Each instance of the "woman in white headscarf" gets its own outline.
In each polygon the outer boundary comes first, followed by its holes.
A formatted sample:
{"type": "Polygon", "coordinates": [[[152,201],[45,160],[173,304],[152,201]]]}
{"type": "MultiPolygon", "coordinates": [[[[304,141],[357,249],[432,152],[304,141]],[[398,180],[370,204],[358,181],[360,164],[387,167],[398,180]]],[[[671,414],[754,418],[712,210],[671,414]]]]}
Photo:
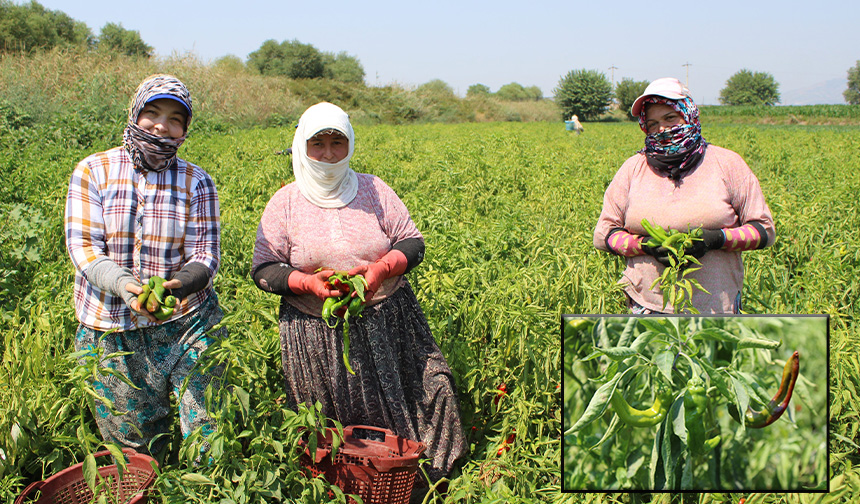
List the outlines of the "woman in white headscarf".
{"type": "Polygon", "coordinates": [[[354,172],[349,165],[354,149],[354,133],[347,114],[334,104],[320,103],[309,108],[301,117],[292,144],[293,169],[296,181],[281,188],[269,201],[258,228],[251,275],[259,289],[281,295],[279,323],[287,395],[290,405],[322,403],[323,413],[347,425],[363,424],[391,429],[397,435],[426,443],[430,478],[438,479],[447,475],[466,450],[454,380],[446,361],[432,335],[424,315],[404,274],[423,261],[424,243],[405,206],[392,189],[376,176],[354,172]],[[363,275],[367,279],[366,307],[361,317],[350,319],[350,364],[356,374],[349,374],[342,360],[342,326],[330,328],[320,316],[325,299],[343,294],[325,282],[335,269],[363,275]]]}

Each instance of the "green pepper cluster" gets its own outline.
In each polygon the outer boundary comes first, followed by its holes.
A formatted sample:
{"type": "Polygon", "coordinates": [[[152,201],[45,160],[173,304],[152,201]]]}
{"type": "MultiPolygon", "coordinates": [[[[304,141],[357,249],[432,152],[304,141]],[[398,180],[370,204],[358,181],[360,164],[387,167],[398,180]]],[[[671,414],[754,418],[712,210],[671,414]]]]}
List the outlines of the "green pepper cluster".
{"type": "Polygon", "coordinates": [[[172,295],[167,295],[167,290],[163,287],[164,279],[157,276],[153,276],[143,286],[143,292],[138,297],[138,304],[154,315],[157,320],[168,320],[173,314],[178,300],[172,295]]]}
{"type": "Polygon", "coordinates": [[[336,272],[328,278],[328,283],[332,288],[340,290],[344,293],[336,297],[329,297],[324,301],[321,316],[328,326],[332,328],[336,327],[338,321],[332,322],[331,318],[338,317],[343,318],[343,361],[348,372],[354,375],[355,373],[349,363],[349,348],[350,344],[349,333],[349,317],[359,317],[365,308],[365,289],[368,283],[362,275],[350,275],[345,272],[336,272]],[[352,292],[356,293],[353,297],[352,292]]]}
{"type": "Polygon", "coordinates": [[[685,424],[687,431],[687,444],[692,455],[704,455],[717,446],[721,440],[719,434],[708,439],[708,434],[713,434],[716,428],[712,412],[709,407],[707,392],[704,382],[698,377],[693,377],[687,383],[687,389],[684,397],[685,419],[685,424]]]}

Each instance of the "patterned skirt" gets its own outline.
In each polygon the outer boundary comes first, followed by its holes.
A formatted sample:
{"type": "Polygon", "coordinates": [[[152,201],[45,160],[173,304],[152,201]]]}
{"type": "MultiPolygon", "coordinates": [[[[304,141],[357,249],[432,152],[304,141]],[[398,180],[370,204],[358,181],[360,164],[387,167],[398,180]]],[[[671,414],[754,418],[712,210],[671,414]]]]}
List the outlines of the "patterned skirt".
{"type": "Polygon", "coordinates": [[[428,447],[423,457],[431,459],[428,473],[433,481],[449,475],[454,463],[466,452],[466,442],[462,428],[456,386],[450,369],[432,335],[426,319],[410,286],[407,284],[381,303],[367,308],[359,318],[351,318],[349,330],[350,341],[349,362],[356,375],[348,373],[343,362],[343,331],[342,322],[332,329],[320,318],[306,315],[282,299],[279,320],[283,368],[289,405],[321,403],[325,415],[347,425],[366,425],[389,429],[397,435],[422,442],[428,447]]]}

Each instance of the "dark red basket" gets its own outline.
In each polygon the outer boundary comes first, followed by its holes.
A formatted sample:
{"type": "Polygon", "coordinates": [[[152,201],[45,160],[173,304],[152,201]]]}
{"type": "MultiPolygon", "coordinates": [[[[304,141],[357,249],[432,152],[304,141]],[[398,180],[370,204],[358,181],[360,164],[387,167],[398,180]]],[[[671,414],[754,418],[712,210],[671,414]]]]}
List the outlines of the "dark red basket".
{"type": "MultiPolygon", "coordinates": [[[[156,478],[155,469],[157,462],[151,457],[141,454],[130,448],[123,448],[123,452],[128,460],[121,481],[118,477],[118,468],[115,464],[98,467],[99,475],[108,481],[112,494],[118,503],[135,504],[146,504],[148,490],[156,478]]],[[[83,463],[79,463],[61,471],[45,480],[32,483],[15,499],[14,504],[30,503],[35,504],[79,504],[90,503],[94,496],[83,476],[83,463]],[[27,496],[41,490],[41,496],[36,500],[29,500],[27,496]]],[[[94,454],[95,458],[111,456],[110,451],[102,451],[94,454]]]]}
{"type": "Polygon", "coordinates": [[[327,481],[339,487],[344,493],[357,495],[367,504],[409,504],[420,455],[426,450],[425,444],[398,436],[389,430],[370,426],[355,425],[344,427],[344,439],[332,462],[331,451],[334,430],[329,428],[324,439],[319,435],[315,459],[311,459],[309,451],[303,441],[305,449],[301,456],[301,462],[311,477],[323,474],[327,481]]]}

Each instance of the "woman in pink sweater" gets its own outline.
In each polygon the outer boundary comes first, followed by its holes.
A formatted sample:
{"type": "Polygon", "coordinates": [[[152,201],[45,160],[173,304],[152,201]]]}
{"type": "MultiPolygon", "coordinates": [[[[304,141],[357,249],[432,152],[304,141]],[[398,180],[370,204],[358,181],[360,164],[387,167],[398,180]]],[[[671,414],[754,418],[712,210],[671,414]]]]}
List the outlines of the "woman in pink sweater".
{"type": "Polygon", "coordinates": [[[354,133],[346,112],[329,102],[311,106],[301,117],[292,143],[292,163],[296,180],[277,191],[267,205],[258,228],[251,275],[259,289],[281,295],[279,325],[287,398],[290,405],[322,403],[323,413],[345,425],[363,424],[389,429],[399,436],[423,442],[428,448],[424,456],[430,458],[428,473],[435,480],[447,475],[466,449],[454,379],[404,274],[423,261],[424,241],[405,206],[392,189],[376,176],[354,172],[349,165],[354,149],[354,133]],[[334,269],[365,275],[367,305],[361,317],[350,319],[350,364],[356,374],[348,373],[342,359],[342,324],[332,328],[320,317],[324,299],[342,295],[326,282],[334,269]]]}
{"type": "Polygon", "coordinates": [[[668,262],[666,249],[646,247],[647,234],[640,224],[643,218],[661,227],[681,230],[703,227],[703,240],[696,243],[690,252],[702,262],[702,268],[691,274],[710,294],[694,290],[692,304],[702,313],[740,313],[743,278],[742,252],[772,245],[775,238],[774,223],[757,178],[739,155],[729,150],[709,144],[702,138],[698,110],[688,89],[675,78],[662,78],[651,83],[631,107],[645,135],[645,147],[627,160],[616,174],[605,193],[603,208],[594,233],[594,247],[626,257],[627,265],[622,278],[629,307],[634,314],[657,313],[664,311],[662,293],[657,286],[649,288],[668,262]]]}

